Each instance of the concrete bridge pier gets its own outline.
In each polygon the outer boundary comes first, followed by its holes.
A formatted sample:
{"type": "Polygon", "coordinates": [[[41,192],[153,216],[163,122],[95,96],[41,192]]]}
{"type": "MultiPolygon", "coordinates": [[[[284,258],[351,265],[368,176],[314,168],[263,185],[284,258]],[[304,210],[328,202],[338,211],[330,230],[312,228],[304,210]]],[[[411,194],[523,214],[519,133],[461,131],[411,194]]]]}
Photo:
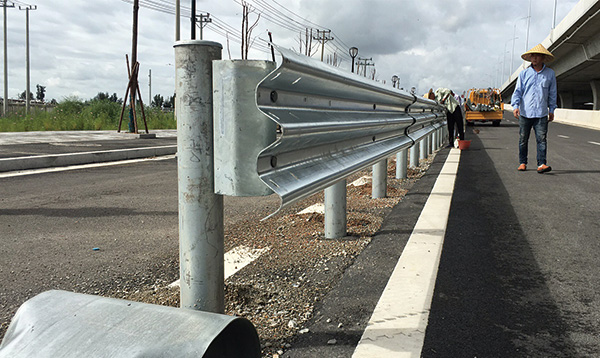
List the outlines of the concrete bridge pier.
{"type": "Polygon", "coordinates": [[[593,108],[593,110],[599,110],[600,108],[600,81],[599,79],[595,79],[590,81],[590,85],[592,90],[593,108]]]}

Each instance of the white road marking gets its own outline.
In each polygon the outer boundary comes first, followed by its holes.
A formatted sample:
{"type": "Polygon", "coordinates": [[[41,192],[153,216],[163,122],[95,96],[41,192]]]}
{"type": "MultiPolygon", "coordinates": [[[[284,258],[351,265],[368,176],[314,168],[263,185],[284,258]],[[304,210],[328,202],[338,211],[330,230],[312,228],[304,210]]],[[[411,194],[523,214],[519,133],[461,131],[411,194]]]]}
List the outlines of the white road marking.
{"type": "Polygon", "coordinates": [[[172,159],[176,157],[175,155],[168,155],[162,156],[149,158],[135,159],[107,162],[89,164],[85,164],[62,167],[58,167],[37,169],[26,170],[10,172],[6,173],[0,173],[0,178],[4,178],[37,174],[74,170],[107,166],[121,165],[141,162],[148,161],[154,161],[172,159]]]}
{"type": "MultiPolygon", "coordinates": [[[[224,254],[224,268],[225,280],[255,260],[270,249],[268,247],[261,249],[254,249],[244,246],[238,246],[224,254]]],[[[180,287],[180,281],[179,279],[168,285],[171,288],[176,287],[180,287]]]]}
{"type": "Polygon", "coordinates": [[[570,139],[570,137],[569,136],[561,135],[556,135],[561,138],[570,139]]]}
{"type": "Polygon", "coordinates": [[[457,149],[452,149],[440,173],[403,252],[395,268],[354,353],[352,358],[377,357],[419,357],[422,351],[428,319],[448,217],[461,151],[457,149]]]}
{"type": "Polygon", "coordinates": [[[325,210],[324,204],[322,203],[317,203],[310,206],[299,212],[298,213],[299,215],[304,214],[317,213],[324,214],[325,210]]]}
{"type": "Polygon", "coordinates": [[[600,143],[591,141],[588,141],[588,143],[596,145],[599,145],[600,147],[600,143]]]}
{"type": "Polygon", "coordinates": [[[349,184],[349,185],[356,186],[360,186],[365,185],[372,182],[372,178],[368,176],[363,176],[349,184]]]}

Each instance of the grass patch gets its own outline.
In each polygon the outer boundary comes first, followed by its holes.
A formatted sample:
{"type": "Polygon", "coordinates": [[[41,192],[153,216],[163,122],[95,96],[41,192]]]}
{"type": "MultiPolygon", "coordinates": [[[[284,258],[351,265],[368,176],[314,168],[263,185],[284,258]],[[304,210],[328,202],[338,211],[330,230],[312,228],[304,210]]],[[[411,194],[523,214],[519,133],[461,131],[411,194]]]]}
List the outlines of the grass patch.
{"type": "MultiPolygon", "coordinates": [[[[79,130],[117,130],[122,107],[122,104],[108,100],[93,100],[84,102],[80,99],[71,97],[65,99],[48,112],[37,111],[27,116],[23,113],[12,114],[5,117],[0,117],[0,132],[54,131],[79,130]]],[[[150,107],[144,107],[148,129],[176,129],[176,123],[173,112],[163,112],[160,108],[150,107]]],[[[128,132],[129,112],[127,107],[120,130],[128,132]]],[[[137,122],[139,131],[145,130],[141,114],[141,110],[139,107],[137,111],[138,118],[137,122]]]]}

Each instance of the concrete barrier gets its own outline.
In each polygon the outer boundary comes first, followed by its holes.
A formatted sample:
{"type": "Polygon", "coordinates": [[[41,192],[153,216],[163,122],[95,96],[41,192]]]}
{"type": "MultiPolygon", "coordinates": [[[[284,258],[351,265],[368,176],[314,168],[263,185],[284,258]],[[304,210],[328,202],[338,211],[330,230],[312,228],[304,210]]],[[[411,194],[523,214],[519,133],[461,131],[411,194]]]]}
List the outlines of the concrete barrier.
{"type": "MultiPolygon", "coordinates": [[[[558,123],[583,127],[591,129],[600,130],[600,111],[589,110],[585,110],[567,109],[557,108],[555,111],[555,117],[554,121],[558,123]]],[[[505,104],[504,109],[511,112],[514,110],[509,104],[505,104]]]]}
{"type": "Polygon", "coordinates": [[[0,172],[57,167],[73,165],[97,163],[122,160],[135,159],[175,154],[177,151],[177,145],[162,146],[139,148],[120,149],[114,150],[73,153],[32,156],[0,159],[0,172]]]}
{"type": "Polygon", "coordinates": [[[555,122],[578,126],[598,130],[600,130],[600,111],[588,110],[560,109],[556,109],[555,114],[555,122]]]}

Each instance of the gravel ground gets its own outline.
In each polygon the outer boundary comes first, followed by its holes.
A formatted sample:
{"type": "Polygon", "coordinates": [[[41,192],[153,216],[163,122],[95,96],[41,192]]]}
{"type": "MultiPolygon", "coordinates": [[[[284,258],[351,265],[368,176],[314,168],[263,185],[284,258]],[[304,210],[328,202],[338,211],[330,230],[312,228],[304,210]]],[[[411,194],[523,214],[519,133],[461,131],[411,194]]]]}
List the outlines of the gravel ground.
{"type": "MultiPolygon", "coordinates": [[[[287,208],[268,220],[260,221],[262,213],[250,213],[246,220],[225,223],[225,251],[241,245],[256,249],[265,248],[269,249],[256,260],[225,281],[225,314],[246,317],[255,325],[261,341],[263,357],[279,357],[291,344],[296,336],[307,332],[303,326],[312,316],[321,299],[335,286],[345,271],[368,244],[383,222],[385,217],[429,167],[433,159],[433,155],[422,161],[419,168],[408,170],[408,179],[400,180],[395,179],[395,160],[388,160],[388,189],[386,198],[372,199],[370,182],[360,186],[347,186],[347,209],[348,237],[341,239],[323,239],[323,214],[316,213],[299,215],[298,212],[313,204],[323,202],[323,193],[318,193],[287,208]]],[[[82,274],[73,273],[72,278],[76,283],[72,287],[67,283],[52,284],[52,277],[48,285],[49,289],[66,289],[71,291],[176,307],[179,307],[179,289],[167,286],[178,278],[179,268],[178,255],[173,252],[164,252],[162,258],[147,263],[146,268],[122,277],[115,277],[106,282],[89,282],[83,279],[82,274]]],[[[348,183],[365,176],[370,176],[370,170],[365,170],[348,178],[348,183]]],[[[4,335],[9,322],[4,319],[0,325],[0,338],[4,335]]]]}
{"type": "MultiPolygon", "coordinates": [[[[388,213],[404,196],[412,186],[426,171],[434,158],[430,155],[417,169],[408,171],[408,179],[400,180],[395,179],[395,160],[388,161],[388,189],[386,198],[371,199],[371,183],[360,186],[348,186],[347,211],[348,237],[334,240],[323,238],[323,214],[315,213],[298,215],[298,212],[311,205],[323,202],[323,193],[316,194],[282,211],[274,217],[262,222],[254,219],[225,226],[225,251],[241,245],[253,248],[270,248],[263,255],[227,280],[225,284],[225,314],[248,318],[255,326],[261,339],[263,357],[279,357],[286,349],[291,347],[294,337],[308,331],[303,326],[312,316],[316,305],[340,279],[346,269],[369,243],[372,235],[376,233],[388,213]]],[[[159,280],[150,287],[141,287],[131,291],[109,292],[108,296],[177,307],[179,306],[179,288],[167,288],[167,283],[159,280]]],[[[364,176],[370,175],[370,171],[363,171],[348,178],[348,183],[364,176]]],[[[172,259],[169,271],[178,269],[178,261],[172,259]]]]}

